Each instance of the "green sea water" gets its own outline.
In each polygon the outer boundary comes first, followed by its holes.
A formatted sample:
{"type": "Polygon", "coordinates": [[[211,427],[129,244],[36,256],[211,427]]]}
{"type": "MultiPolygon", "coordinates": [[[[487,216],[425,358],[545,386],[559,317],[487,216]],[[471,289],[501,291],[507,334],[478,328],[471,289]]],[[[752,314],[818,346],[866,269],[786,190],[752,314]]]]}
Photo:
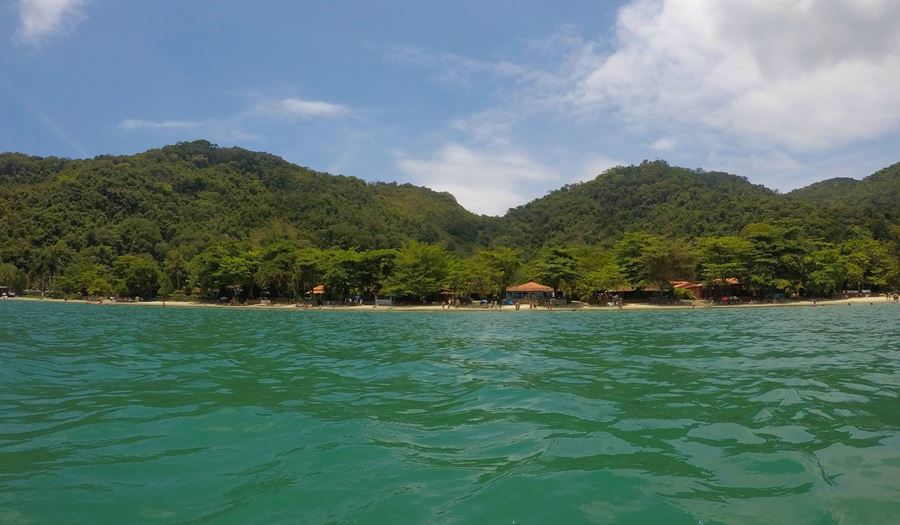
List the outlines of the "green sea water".
{"type": "Polygon", "coordinates": [[[369,312],[164,308],[0,301],[0,523],[182,524],[193,523],[436,523],[521,524],[624,523],[645,524],[900,523],[900,305],[629,312],[369,312]]]}

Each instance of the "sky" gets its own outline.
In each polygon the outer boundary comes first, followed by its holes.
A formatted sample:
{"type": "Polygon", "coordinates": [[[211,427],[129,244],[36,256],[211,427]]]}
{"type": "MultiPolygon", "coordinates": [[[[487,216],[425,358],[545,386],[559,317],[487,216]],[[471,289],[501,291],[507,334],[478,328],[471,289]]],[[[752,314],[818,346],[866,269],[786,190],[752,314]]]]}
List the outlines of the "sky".
{"type": "Polygon", "coordinates": [[[480,214],[499,215],[561,186],[592,179],[608,168],[661,158],[677,166],[734,173],[783,192],[831,177],[863,177],[900,160],[900,4],[895,0],[589,0],[321,1],[155,0],[151,2],[100,0],[0,0],[0,150],[76,158],[133,153],[194,138],[273,153],[302,166],[372,181],[408,182],[452,193],[463,206],[480,214]]]}

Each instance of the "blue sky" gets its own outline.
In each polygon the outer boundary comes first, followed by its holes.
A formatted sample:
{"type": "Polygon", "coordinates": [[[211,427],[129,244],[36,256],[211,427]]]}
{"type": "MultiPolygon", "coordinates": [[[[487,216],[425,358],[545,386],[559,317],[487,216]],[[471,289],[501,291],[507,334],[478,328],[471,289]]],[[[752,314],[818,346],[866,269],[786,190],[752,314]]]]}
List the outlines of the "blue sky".
{"type": "Polygon", "coordinates": [[[464,206],[479,213],[498,214],[568,183],[588,180],[611,166],[661,158],[685,167],[729,171],[783,192],[834,175],[861,178],[900,159],[900,3],[893,0],[774,0],[770,2],[701,0],[545,1],[222,1],[17,0],[0,3],[0,150],[73,157],[131,153],[195,138],[271,152],[310,168],[373,180],[410,182],[453,193],[464,206]]]}

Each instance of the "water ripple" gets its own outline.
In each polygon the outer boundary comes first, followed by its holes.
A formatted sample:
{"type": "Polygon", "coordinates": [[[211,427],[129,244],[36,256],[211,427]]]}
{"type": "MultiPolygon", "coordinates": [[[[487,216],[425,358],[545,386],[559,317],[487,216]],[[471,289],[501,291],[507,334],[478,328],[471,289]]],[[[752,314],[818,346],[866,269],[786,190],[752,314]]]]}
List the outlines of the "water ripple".
{"type": "Polygon", "coordinates": [[[106,307],[8,301],[0,309],[0,522],[185,523],[305,522],[514,523],[892,523],[900,513],[900,414],[895,407],[900,388],[900,308],[892,306],[629,312],[420,313],[106,307]]]}

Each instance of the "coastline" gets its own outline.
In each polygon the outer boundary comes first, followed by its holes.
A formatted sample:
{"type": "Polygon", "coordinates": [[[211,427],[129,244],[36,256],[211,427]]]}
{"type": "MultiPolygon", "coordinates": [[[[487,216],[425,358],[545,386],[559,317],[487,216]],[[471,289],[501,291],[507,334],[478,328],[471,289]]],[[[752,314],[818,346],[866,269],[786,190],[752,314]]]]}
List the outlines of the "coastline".
{"type": "Polygon", "coordinates": [[[826,307],[883,304],[898,304],[883,296],[861,297],[844,299],[802,300],[773,303],[743,304],[734,305],[724,304],[709,305],[704,301],[698,301],[693,305],[657,305],[641,303],[628,303],[621,308],[604,306],[586,305],[576,307],[561,306],[550,309],[543,307],[535,309],[522,308],[517,310],[509,304],[497,309],[493,309],[471,306],[447,309],[439,305],[424,305],[384,306],[360,305],[356,306],[344,305],[299,308],[293,304],[278,304],[264,305],[260,304],[236,305],[209,303],[194,301],[163,301],[159,300],[138,302],[101,302],[78,299],[65,299],[30,297],[7,298],[3,301],[44,302],[82,304],[101,306],[141,307],[211,308],[266,310],[288,310],[302,312],[324,312],[339,311],[370,312],[492,312],[500,313],[593,311],[600,312],[689,310],[770,308],[789,307],[826,307]]]}

